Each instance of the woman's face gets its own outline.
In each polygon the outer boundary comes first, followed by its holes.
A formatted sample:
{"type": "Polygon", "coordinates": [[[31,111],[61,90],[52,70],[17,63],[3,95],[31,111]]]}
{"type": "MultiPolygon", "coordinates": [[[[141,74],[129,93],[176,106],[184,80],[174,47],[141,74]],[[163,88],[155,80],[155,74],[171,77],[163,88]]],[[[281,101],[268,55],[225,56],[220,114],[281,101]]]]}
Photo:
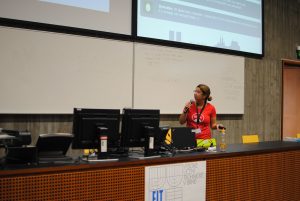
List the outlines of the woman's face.
{"type": "Polygon", "coordinates": [[[194,97],[196,101],[206,100],[205,99],[206,97],[203,93],[200,88],[197,87],[194,91],[194,97]]]}

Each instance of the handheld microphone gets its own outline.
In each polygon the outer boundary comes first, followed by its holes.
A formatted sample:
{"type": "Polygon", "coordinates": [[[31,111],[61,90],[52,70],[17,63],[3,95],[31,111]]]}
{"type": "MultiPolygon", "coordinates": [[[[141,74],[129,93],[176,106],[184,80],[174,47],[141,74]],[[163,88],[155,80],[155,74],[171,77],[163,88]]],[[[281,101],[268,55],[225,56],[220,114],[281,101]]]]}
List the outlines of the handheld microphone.
{"type": "MultiPolygon", "coordinates": [[[[189,107],[185,106],[184,111],[184,113],[187,113],[189,111],[189,107]]],[[[190,104],[193,104],[194,100],[192,99],[190,99],[190,104]]]]}

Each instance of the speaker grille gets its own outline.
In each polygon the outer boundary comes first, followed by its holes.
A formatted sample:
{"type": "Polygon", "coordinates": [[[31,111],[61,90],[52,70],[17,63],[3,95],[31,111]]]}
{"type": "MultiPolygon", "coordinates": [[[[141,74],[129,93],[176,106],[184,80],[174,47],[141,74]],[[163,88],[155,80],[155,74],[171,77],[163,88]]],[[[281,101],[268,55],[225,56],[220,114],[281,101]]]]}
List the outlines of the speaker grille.
{"type": "Polygon", "coordinates": [[[0,179],[0,200],[77,200],[99,200],[103,201],[108,200],[112,201],[113,200],[144,200],[144,167],[135,167],[133,168],[124,168],[100,170],[80,172],[57,174],[33,176],[29,176],[10,178],[4,178],[0,179]]]}

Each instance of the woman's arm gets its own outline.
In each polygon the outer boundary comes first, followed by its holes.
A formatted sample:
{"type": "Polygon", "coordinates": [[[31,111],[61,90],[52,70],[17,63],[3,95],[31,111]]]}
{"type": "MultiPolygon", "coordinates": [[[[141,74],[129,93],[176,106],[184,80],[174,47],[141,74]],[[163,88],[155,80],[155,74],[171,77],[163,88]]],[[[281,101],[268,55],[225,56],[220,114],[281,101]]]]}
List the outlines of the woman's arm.
{"type": "Polygon", "coordinates": [[[212,117],[211,120],[211,128],[213,129],[217,129],[217,125],[218,125],[216,122],[216,117],[212,117]]]}
{"type": "Polygon", "coordinates": [[[186,123],[187,119],[187,115],[189,111],[190,106],[191,108],[192,103],[191,101],[186,103],[182,113],[180,115],[179,119],[179,123],[182,124],[186,123]]]}
{"type": "Polygon", "coordinates": [[[187,113],[183,112],[180,114],[179,121],[179,123],[182,124],[186,123],[187,113]]]}
{"type": "Polygon", "coordinates": [[[217,124],[216,119],[216,117],[212,118],[211,119],[211,128],[214,129],[220,130],[225,129],[227,129],[222,125],[224,124],[217,124]]]}

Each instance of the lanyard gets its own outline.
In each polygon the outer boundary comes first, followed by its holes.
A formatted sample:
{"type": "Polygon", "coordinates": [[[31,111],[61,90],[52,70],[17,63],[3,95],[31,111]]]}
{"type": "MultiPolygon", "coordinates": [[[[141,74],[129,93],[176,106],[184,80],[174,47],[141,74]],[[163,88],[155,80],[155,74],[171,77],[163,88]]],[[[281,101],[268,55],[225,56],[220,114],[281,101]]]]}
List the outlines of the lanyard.
{"type": "Polygon", "coordinates": [[[197,120],[197,124],[200,124],[200,119],[202,112],[203,112],[206,105],[206,101],[205,100],[204,106],[202,108],[200,113],[198,113],[198,108],[196,102],[195,104],[196,108],[197,120]]]}

